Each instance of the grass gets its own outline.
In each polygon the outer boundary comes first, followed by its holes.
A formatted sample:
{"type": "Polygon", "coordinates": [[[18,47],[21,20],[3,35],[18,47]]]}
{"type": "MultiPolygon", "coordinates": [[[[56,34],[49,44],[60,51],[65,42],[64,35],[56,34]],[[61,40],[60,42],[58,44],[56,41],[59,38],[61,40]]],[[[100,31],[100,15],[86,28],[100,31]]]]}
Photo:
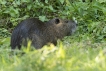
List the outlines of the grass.
{"type": "MultiPolygon", "coordinates": [[[[54,1],[49,2],[49,0],[45,0],[46,3],[42,0],[44,2],[36,2],[36,4],[35,5],[35,1],[32,3],[28,1],[24,2],[25,1],[23,0],[21,3],[20,0],[15,0],[14,5],[14,6],[10,4],[14,1],[12,0],[7,2],[2,0],[3,1],[1,5],[0,18],[1,18],[0,23],[1,21],[0,34],[0,71],[106,71],[106,8],[105,10],[106,5],[106,1],[104,0],[92,0],[92,2],[88,2],[90,1],[88,0],[85,2],[81,2],[82,0],[73,1],[73,3],[71,1],[66,0],[67,3],[59,3],[60,0],[54,2],[54,1]],[[11,51],[10,44],[10,37],[7,36],[12,35],[8,32],[9,28],[10,30],[16,26],[17,22],[31,16],[38,16],[40,20],[41,19],[46,20],[46,17],[51,18],[57,16],[59,16],[65,18],[75,17],[78,21],[78,31],[74,36],[66,37],[62,40],[64,41],[58,41],[58,42],[57,46],[52,45],[54,44],[44,46],[43,48],[38,50],[30,48],[30,41],[28,47],[21,50],[16,50],[13,52],[11,51]],[[21,5],[24,3],[27,5],[25,9],[21,8],[21,5]],[[4,20],[7,19],[6,22],[2,22],[2,20],[4,20]],[[40,13],[39,11],[39,8],[42,9],[40,13]],[[26,12],[28,14],[25,16],[26,12]],[[53,6],[57,6],[58,7],[53,7],[53,6]],[[10,9],[7,8],[10,7],[10,9]],[[32,11],[31,12],[31,13],[28,12],[32,11]],[[21,12],[21,16],[20,14],[21,12]],[[11,24],[12,22],[12,26],[11,24]],[[24,55],[23,53],[24,51],[24,55]]],[[[66,1],[65,0],[61,0],[62,2],[66,1]]]]}
{"type": "Polygon", "coordinates": [[[83,38],[75,37],[71,36],[73,37],[66,37],[63,42],[59,41],[58,42],[57,46],[52,45],[54,44],[44,46],[42,49],[36,50],[30,50],[30,48],[19,50],[14,51],[16,52],[11,52],[10,48],[7,48],[7,47],[9,44],[10,39],[9,38],[5,39],[0,42],[3,45],[0,48],[0,71],[106,71],[106,51],[105,47],[106,47],[105,41],[101,42],[102,43],[97,43],[92,41],[92,38],[87,36],[83,38]],[[22,52],[26,53],[24,54],[20,53],[22,52]],[[82,39],[84,40],[81,40],[82,39]]]}

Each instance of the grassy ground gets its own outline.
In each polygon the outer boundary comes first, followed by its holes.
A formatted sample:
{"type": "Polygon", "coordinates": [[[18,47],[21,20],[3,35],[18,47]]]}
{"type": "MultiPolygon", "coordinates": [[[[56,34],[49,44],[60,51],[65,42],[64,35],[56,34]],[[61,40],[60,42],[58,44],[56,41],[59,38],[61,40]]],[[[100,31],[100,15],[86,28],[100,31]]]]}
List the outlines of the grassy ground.
{"type": "Polygon", "coordinates": [[[65,37],[63,41],[64,42],[59,41],[57,46],[52,45],[45,46],[41,49],[37,50],[30,50],[30,47],[26,48],[28,49],[16,50],[15,52],[11,52],[10,48],[7,48],[8,45],[9,47],[9,43],[10,39],[8,38],[5,39],[0,41],[0,44],[3,46],[0,46],[0,71],[106,71],[106,46],[105,41],[101,41],[101,43],[97,43],[92,40],[92,37],[84,36],[86,35],[82,35],[81,34],[82,38],[78,37],[73,37],[75,36],[69,37],[65,37]],[[22,54],[23,51],[26,54],[22,54]]]}

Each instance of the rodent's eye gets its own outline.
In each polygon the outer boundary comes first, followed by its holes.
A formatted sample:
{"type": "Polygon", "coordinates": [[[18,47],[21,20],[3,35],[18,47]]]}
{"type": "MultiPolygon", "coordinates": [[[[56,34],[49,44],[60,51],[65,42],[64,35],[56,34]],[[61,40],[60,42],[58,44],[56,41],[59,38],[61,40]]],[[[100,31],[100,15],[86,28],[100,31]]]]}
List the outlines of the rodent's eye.
{"type": "Polygon", "coordinates": [[[68,23],[68,20],[66,20],[65,23],[68,23]]]}

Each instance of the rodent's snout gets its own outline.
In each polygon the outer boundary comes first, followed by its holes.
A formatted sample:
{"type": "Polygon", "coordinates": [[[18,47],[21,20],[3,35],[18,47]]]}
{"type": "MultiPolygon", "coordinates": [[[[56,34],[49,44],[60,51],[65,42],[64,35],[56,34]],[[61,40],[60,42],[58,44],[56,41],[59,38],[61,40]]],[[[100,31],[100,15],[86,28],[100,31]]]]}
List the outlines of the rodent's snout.
{"type": "Polygon", "coordinates": [[[72,21],[72,25],[76,27],[78,25],[77,21],[72,21]]]}
{"type": "Polygon", "coordinates": [[[73,23],[77,26],[78,25],[77,20],[73,20],[73,23]]]}
{"type": "Polygon", "coordinates": [[[78,24],[75,20],[74,22],[77,27],[78,25],[78,24]]]}
{"type": "Polygon", "coordinates": [[[78,26],[78,23],[75,17],[73,17],[73,20],[76,26],[78,26]]]}
{"type": "Polygon", "coordinates": [[[77,20],[72,20],[71,22],[72,26],[71,24],[71,29],[70,33],[72,34],[76,31],[77,25],[78,25],[77,20]]]}

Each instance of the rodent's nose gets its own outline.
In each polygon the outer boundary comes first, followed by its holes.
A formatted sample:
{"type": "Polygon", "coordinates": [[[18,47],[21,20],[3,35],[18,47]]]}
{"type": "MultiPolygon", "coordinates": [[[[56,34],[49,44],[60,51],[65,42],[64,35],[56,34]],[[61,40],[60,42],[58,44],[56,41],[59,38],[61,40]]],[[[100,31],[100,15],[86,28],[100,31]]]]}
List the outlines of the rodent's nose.
{"type": "Polygon", "coordinates": [[[74,20],[74,21],[76,24],[77,26],[77,20],[74,20]]]}
{"type": "Polygon", "coordinates": [[[75,17],[73,17],[73,20],[76,25],[77,27],[78,25],[77,21],[75,17]]]}
{"type": "Polygon", "coordinates": [[[74,20],[73,22],[77,27],[78,25],[77,20],[74,20]]]}
{"type": "Polygon", "coordinates": [[[78,23],[75,21],[76,26],[78,26],[78,23]]]}

